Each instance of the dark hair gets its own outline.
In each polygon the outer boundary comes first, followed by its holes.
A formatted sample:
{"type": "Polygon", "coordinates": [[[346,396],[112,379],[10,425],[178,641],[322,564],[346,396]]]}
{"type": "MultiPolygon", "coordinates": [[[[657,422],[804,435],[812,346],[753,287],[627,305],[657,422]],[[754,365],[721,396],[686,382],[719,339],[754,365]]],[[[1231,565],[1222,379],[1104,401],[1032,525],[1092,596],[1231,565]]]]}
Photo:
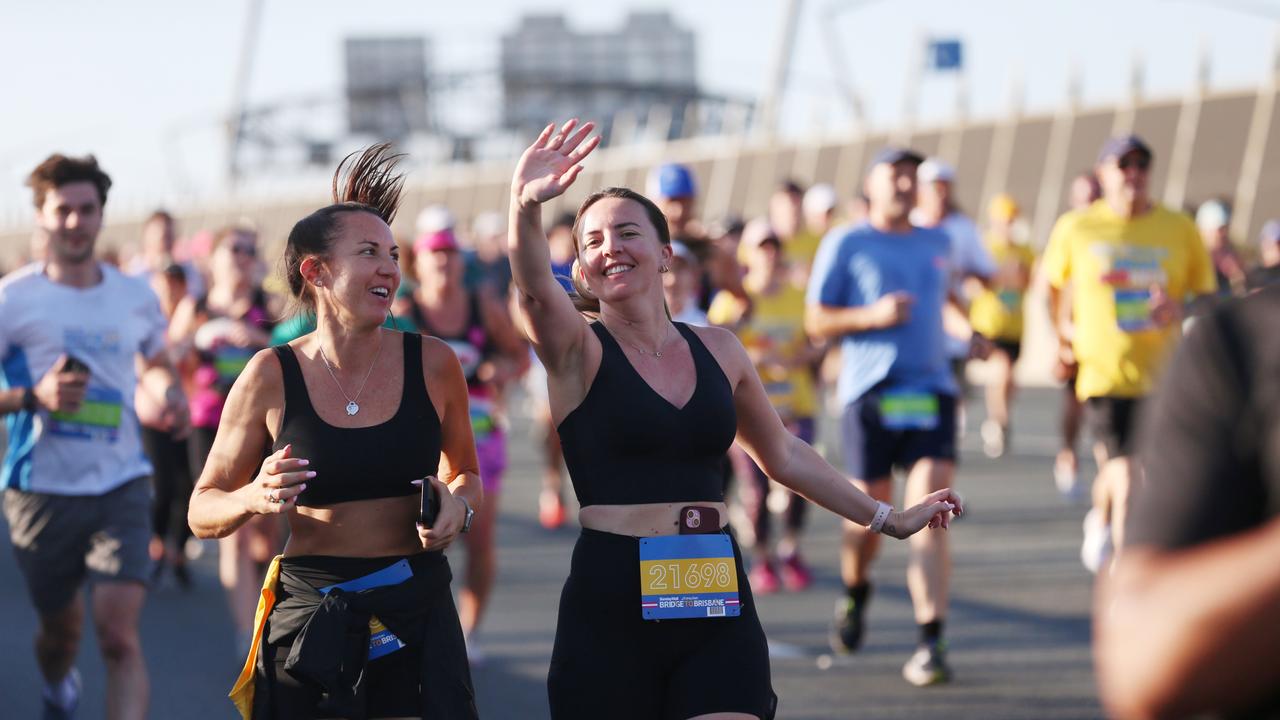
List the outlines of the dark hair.
{"type": "Polygon", "coordinates": [[[777,192],[784,193],[790,195],[804,195],[804,188],[794,179],[786,179],[779,184],[777,188],[777,192]]]}
{"type": "Polygon", "coordinates": [[[143,224],[148,225],[154,222],[161,221],[170,224],[174,224],[174,218],[170,213],[163,209],[157,209],[147,217],[143,224]]]}
{"type": "Polygon", "coordinates": [[[570,279],[576,292],[573,296],[574,305],[579,311],[596,314],[600,314],[600,304],[598,299],[591,295],[578,270],[580,266],[576,258],[580,253],[580,225],[585,212],[598,201],[607,198],[615,198],[633,201],[641,205],[657,233],[659,241],[662,245],[671,245],[671,238],[665,215],[655,203],[643,195],[628,188],[616,187],[608,187],[590,194],[581,204],[575,216],[573,224],[573,234],[575,257],[570,279]]]}
{"type": "Polygon", "coordinates": [[[56,152],[39,164],[28,176],[26,183],[33,191],[33,200],[36,208],[43,206],[46,196],[49,191],[70,183],[85,181],[92,183],[98,191],[100,204],[105,206],[108,191],[112,184],[108,175],[100,169],[94,155],[88,155],[82,158],[72,158],[56,152]]]}
{"type": "Polygon", "coordinates": [[[557,214],[549,227],[549,232],[562,228],[573,230],[577,222],[577,218],[573,213],[565,211],[557,214]]]}
{"type": "Polygon", "coordinates": [[[391,143],[380,143],[350,154],[339,163],[332,181],[332,204],[315,211],[295,224],[288,237],[284,254],[284,273],[295,303],[314,312],[314,298],[299,268],[306,257],[324,257],[328,255],[336,234],[339,214],[347,212],[367,212],[377,216],[390,226],[398,210],[404,179],[404,175],[393,172],[404,154],[391,154],[391,143]]]}

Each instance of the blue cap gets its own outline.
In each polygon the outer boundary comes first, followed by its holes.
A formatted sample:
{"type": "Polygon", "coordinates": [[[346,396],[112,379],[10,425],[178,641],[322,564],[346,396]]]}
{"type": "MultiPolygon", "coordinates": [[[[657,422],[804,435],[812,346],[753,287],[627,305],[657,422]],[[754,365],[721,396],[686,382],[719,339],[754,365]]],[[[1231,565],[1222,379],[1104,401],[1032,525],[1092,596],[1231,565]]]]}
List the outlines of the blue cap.
{"type": "Polygon", "coordinates": [[[872,160],[868,166],[868,171],[875,166],[882,164],[887,164],[891,165],[906,161],[919,165],[923,163],[925,159],[924,156],[910,149],[897,147],[888,146],[881,149],[873,156],[872,160]]]}
{"type": "Polygon", "coordinates": [[[1099,165],[1112,158],[1120,158],[1131,152],[1138,152],[1144,155],[1149,159],[1153,157],[1151,149],[1142,139],[1135,135],[1131,134],[1109,138],[1103,145],[1097,160],[1099,165]]]}
{"type": "Polygon", "coordinates": [[[1260,233],[1259,240],[1259,245],[1276,244],[1280,244],[1280,220],[1272,219],[1266,222],[1263,226],[1260,233]]]}
{"type": "Polygon", "coordinates": [[[696,184],[692,173],[687,166],[675,163],[668,163],[655,168],[652,172],[649,179],[649,185],[650,195],[662,198],[690,198],[696,196],[696,184]]]}

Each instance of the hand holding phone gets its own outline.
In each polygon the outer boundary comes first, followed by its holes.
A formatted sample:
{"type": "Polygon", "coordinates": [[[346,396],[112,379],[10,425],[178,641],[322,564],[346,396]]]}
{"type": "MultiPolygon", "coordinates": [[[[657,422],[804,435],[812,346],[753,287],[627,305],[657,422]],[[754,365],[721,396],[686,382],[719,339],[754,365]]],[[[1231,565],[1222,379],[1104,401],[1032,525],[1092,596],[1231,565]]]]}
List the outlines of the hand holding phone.
{"type": "Polygon", "coordinates": [[[426,478],[412,481],[420,487],[420,504],[418,522],[425,527],[429,528],[433,526],[440,510],[440,497],[438,488],[426,478]]]}
{"type": "Polygon", "coordinates": [[[34,385],[33,392],[39,405],[44,408],[56,413],[73,413],[78,411],[84,400],[90,372],[88,367],[82,360],[65,354],[58,359],[44,376],[34,385]]]}

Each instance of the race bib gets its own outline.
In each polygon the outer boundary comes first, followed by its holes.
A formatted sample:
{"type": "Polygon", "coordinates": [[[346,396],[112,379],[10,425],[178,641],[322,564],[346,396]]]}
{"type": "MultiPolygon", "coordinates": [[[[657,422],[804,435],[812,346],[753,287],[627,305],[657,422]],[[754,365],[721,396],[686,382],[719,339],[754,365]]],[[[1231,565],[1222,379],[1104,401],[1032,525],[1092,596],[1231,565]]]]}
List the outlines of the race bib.
{"type": "Polygon", "coordinates": [[[59,412],[51,412],[48,432],[54,436],[105,441],[113,444],[118,438],[123,412],[123,394],[116,390],[103,387],[87,387],[84,401],[78,411],[73,413],[59,412]]]}
{"type": "Polygon", "coordinates": [[[912,390],[889,390],[880,393],[879,404],[881,422],[884,428],[895,431],[912,430],[931,430],[937,428],[939,423],[939,404],[938,397],[935,393],[912,390]]]}
{"type": "Polygon", "coordinates": [[[644,620],[654,620],[735,617],[741,613],[734,551],[728,536],[721,533],[711,534],[660,536],[640,539],[641,610],[644,620]]]}
{"type": "MultiPolygon", "coordinates": [[[[335,589],[340,589],[347,592],[357,592],[362,590],[399,584],[411,578],[413,574],[407,560],[401,559],[392,565],[364,576],[345,582],[319,588],[319,593],[326,594],[335,589]]],[[[405,647],[405,643],[395,635],[375,616],[371,616],[369,621],[370,637],[367,659],[372,660],[385,656],[405,647]]]]}
{"type": "Polygon", "coordinates": [[[470,420],[475,439],[479,441],[491,435],[497,428],[492,401],[486,398],[471,396],[469,400],[470,420]]]}
{"type": "Polygon", "coordinates": [[[1150,305],[1151,293],[1146,289],[1125,289],[1115,288],[1114,296],[1117,324],[1120,329],[1125,332],[1133,332],[1150,329],[1155,326],[1151,316],[1150,305]]]}

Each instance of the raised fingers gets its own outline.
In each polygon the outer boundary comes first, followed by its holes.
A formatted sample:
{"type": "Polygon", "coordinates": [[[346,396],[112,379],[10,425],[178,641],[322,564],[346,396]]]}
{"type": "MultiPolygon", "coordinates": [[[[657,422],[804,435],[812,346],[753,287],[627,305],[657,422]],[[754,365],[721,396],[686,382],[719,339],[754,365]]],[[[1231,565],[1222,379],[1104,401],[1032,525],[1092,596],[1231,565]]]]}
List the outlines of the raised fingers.
{"type": "Polygon", "coordinates": [[[545,147],[555,127],[554,122],[546,126],[540,134],[533,144],[533,147],[538,148],[545,147]]]}
{"type": "Polygon", "coordinates": [[[561,151],[571,156],[575,149],[579,147],[595,127],[593,122],[586,122],[577,131],[570,136],[565,136],[565,139],[561,147],[561,151]]]}

